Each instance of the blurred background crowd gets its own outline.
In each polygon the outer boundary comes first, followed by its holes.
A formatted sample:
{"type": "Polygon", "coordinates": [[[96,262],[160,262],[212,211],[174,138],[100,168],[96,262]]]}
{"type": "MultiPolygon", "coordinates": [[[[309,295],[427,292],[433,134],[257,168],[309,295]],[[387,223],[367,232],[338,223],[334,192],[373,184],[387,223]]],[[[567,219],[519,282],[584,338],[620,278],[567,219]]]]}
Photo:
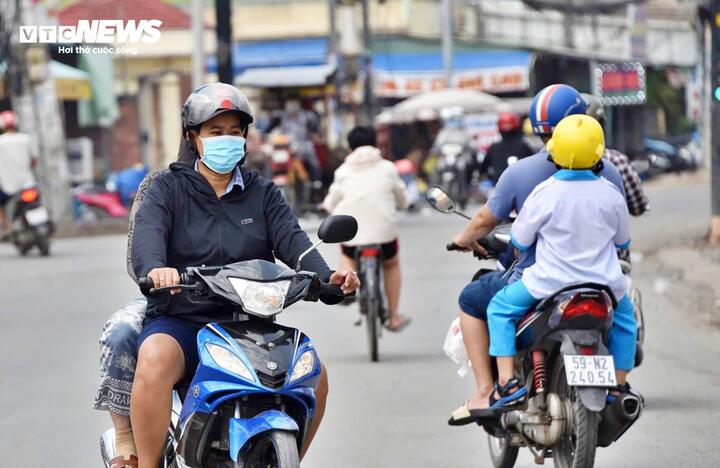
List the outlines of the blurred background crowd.
{"type": "Polygon", "coordinates": [[[14,109],[19,129],[32,136],[39,159],[36,171],[54,219],[93,224],[109,218],[126,218],[137,185],[148,171],[165,167],[177,157],[181,103],[198,84],[218,80],[233,83],[249,95],[258,118],[248,140],[248,164],[280,184],[299,215],[314,209],[347,151],[344,137],[355,124],[374,124],[384,156],[396,162],[416,201],[428,184],[457,181],[463,199],[483,201],[497,176],[482,163],[489,146],[500,139],[498,118],[503,112],[517,115],[519,124],[511,130],[526,138],[528,147],[538,149],[527,120],[531,96],[551,83],[565,83],[600,99],[606,110],[606,131],[609,145],[627,154],[644,178],[664,172],[692,170],[704,164],[703,147],[708,148],[709,92],[705,63],[705,28],[697,9],[704,2],[673,0],[632,1],[450,0],[6,0],[0,8],[0,110],[14,109]],[[162,21],[158,42],[125,44],[124,53],[92,54],[61,43],[18,43],[19,25],[76,26],[80,20],[162,21]]]}

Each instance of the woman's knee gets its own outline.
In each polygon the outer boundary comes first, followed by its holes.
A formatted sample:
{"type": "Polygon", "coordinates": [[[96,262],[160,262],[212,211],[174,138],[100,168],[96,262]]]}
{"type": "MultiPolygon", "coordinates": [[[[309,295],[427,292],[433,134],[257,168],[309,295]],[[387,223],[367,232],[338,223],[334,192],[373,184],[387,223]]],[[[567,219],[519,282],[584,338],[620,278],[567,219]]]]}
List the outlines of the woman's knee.
{"type": "Polygon", "coordinates": [[[180,380],[184,373],[185,364],[183,351],[179,344],[173,337],[163,334],[156,334],[148,337],[141,345],[138,351],[138,361],[135,379],[135,385],[139,382],[146,383],[167,383],[174,384],[180,380]]]}

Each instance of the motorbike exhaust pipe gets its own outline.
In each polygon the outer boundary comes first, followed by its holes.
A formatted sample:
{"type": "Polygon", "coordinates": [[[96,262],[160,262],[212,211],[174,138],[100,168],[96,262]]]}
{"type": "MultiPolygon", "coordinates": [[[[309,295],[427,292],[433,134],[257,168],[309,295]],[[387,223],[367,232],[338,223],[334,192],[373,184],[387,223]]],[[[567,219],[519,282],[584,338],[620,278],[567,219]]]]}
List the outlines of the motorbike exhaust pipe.
{"type": "Polygon", "coordinates": [[[642,408],[642,403],[639,398],[631,394],[625,394],[618,398],[604,409],[600,412],[601,421],[598,430],[598,446],[602,447],[606,447],[620,438],[639,418],[642,408]]]}

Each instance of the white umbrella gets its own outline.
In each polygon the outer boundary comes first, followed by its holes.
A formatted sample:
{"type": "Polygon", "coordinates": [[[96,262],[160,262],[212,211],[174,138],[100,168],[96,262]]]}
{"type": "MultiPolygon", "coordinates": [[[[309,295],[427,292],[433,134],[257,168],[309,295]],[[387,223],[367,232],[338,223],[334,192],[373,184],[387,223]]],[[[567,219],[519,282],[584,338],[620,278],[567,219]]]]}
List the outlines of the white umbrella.
{"type": "Polygon", "coordinates": [[[393,122],[406,122],[416,120],[422,115],[431,111],[439,114],[442,109],[452,107],[460,107],[466,113],[495,112],[503,101],[495,96],[475,90],[467,89],[446,89],[419,94],[399,103],[390,109],[393,122]]]}

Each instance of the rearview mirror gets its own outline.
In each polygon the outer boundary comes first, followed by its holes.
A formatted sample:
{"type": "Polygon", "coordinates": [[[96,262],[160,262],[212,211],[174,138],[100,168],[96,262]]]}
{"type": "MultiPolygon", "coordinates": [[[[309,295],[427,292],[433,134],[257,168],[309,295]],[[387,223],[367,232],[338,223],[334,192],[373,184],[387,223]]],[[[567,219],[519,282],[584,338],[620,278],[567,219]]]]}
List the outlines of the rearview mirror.
{"type": "Polygon", "coordinates": [[[335,215],[327,218],[323,221],[318,230],[318,235],[319,239],[328,244],[346,242],[353,239],[357,233],[358,227],[357,221],[354,217],[346,215],[335,215]]]}
{"type": "Polygon", "coordinates": [[[444,213],[453,213],[455,210],[455,202],[442,188],[435,186],[429,188],[426,194],[426,199],[431,206],[438,211],[444,213]]]}

